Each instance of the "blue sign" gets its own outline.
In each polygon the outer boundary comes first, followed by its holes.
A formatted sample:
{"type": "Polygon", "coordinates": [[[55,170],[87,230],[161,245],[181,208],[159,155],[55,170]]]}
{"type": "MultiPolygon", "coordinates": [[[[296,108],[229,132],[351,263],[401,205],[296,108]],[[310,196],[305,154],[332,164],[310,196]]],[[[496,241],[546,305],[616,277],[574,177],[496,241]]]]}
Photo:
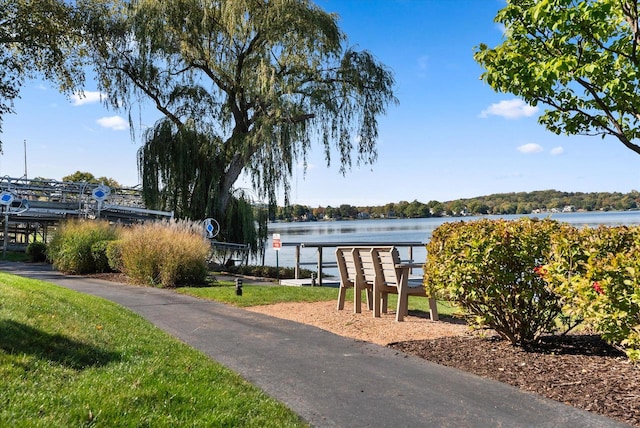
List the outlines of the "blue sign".
{"type": "Polygon", "coordinates": [[[93,198],[97,201],[104,201],[110,194],[110,190],[109,186],[101,185],[97,187],[92,191],[93,198]]]}
{"type": "Polygon", "coordinates": [[[5,191],[3,191],[0,195],[0,204],[3,205],[7,205],[5,206],[11,205],[14,199],[14,195],[12,193],[5,191]]]}

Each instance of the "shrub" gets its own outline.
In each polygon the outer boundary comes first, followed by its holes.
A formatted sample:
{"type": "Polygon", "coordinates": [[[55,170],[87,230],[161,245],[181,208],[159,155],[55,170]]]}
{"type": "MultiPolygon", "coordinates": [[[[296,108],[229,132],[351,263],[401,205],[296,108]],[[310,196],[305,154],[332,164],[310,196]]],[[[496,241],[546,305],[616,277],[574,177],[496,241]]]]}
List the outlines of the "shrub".
{"type": "Polygon", "coordinates": [[[564,306],[563,311],[574,318],[581,319],[589,326],[601,333],[602,337],[610,343],[624,349],[630,359],[640,361],[640,228],[623,226],[611,227],[602,226],[597,228],[567,228],[564,234],[554,237],[549,262],[545,267],[544,277],[553,291],[559,295],[564,306]]]}
{"type": "Polygon", "coordinates": [[[94,243],[91,247],[91,255],[94,261],[94,268],[97,273],[109,272],[111,271],[106,251],[110,241],[99,241],[94,243]]]}
{"type": "Polygon", "coordinates": [[[535,342],[543,332],[552,331],[560,311],[560,305],[557,296],[548,289],[544,280],[536,273],[545,262],[550,246],[550,236],[561,227],[557,222],[548,219],[542,220],[522,218],[514,221],[485,219],[467,222],[445,223],[435,230],[427,247],[427,259],[424,270],[425,286],[445,299],[454,301],[460,306],[472,325],[480,328],[489,327],[515,345],[526,346],[535,342]]]}
{"type": "Polygon", "coordinates": [[[45,262],[47,259],[47,247],[46,243],[42,242],[32,242],[27,246],[26,251],[26,255],[28,256],[28,260],[32,262],[45,262]]]}
{"type": "Polygon", "coordinates": [[[137,283],[163,287],[172,287],[180,284],[191,283],[202,283],[206,280],[207,272],[206,262],[210,247],[209,243],[204,238],[199,224],[184,222],[155,222],[134,227],[127,231],[119,245],[121,254],[122,272],[137,283]]]}
{"type": "Polygon", "coordinates": [[[52,261],[54,268],[65,273],[80,274],[95,273],[97,266],[92,253],[92,246],[97,242],[118,239],[119,228],[110,225],[106,222],[100,221],[81,221],[75,220],[63,223],[59,225],[51,241],[48,246],[48,258],[52,261]]]}
{"type": "Polygon", "coordinates": [[[108,242],[106,249],[106,254],[109,267],[112,271],[117,272],[123,272],[122,253],[122,240],[114,240],[108,242]]]}
{"type": "MultiPolygon", "coordinates": [[[[275,267],[255,265],[242,265],[238,266],[231,266],[227,267],[221,266],[214,267],[214,270],[249,276],[268,278],[278,278],[278,273],[280,279],[291,279],[295,278],[295,269],[292,267],[281,267],[277,270],[275,267]]],[[[309,278],[316,272],[309,269],[299,269],[299,276],[302,278],[309,278]]]]}

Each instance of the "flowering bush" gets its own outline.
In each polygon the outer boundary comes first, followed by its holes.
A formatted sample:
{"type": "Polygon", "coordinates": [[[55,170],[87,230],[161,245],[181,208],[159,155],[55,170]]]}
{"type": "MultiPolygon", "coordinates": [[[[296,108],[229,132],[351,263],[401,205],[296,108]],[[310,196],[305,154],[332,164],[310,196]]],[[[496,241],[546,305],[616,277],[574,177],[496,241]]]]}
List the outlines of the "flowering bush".
{"type": "Polygon", "coordinates": [[[640,227],[613,226],[579,229],[566,227],[564,233],[553,237],[549,261],[545,268],[547,273],[544,277],[550,287],[561,299],[564,313],[577,319],[582,320],[601,334],[604,339],[624,349],[631,360],[640,360],[640,227]]]}
{"type": "Polygon", "coordinates": [[[552,330],[560,310],[557,296],[548,289],[541,275],[550,246],[551,235],[562,227],[556,221],[523,218],[514,221],[485,219],[468,222],[444,223],[435,230],[427,247],[427,259],[424,270],[425,285],[433,292],[457,303],[474,326],[491,328],[515,345],[527,345],[536,341],[541,333],[552,330]]]}

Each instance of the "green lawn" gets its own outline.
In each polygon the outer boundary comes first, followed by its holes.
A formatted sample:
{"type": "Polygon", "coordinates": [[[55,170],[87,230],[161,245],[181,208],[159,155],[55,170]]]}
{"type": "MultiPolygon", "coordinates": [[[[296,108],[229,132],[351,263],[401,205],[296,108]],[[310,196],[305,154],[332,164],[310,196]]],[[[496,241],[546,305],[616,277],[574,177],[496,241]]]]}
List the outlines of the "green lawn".
{"type": "MultiPolygon", "coordinates": [[[[221,281],[214,286],[208,287],[178,287],[177,292],[201,298],[230,304],[235,306],[244,307],[289,302],[309,302],[337,300],[338,289],[333,287],[315,287],[244,285],[242,296],[237,296],[235,292],[235,285],[231,282],[221,281]]],[[[423,297],[409,296],[409,310],[429,312],[428,300],[423,297]]],[[[438,301],[438,311],[440,316],[451,316],[458,310],[448,302],[438,301]]],[[[395,308],[397,304],[397,295],[391,294],[389,298],[389,308],[395,308]]],[[[353,302],[353,289],[347,289],[346,302],[353,302]]],[[[363,302],[367,301],[363,292],[363,302]]]]}
{"type": "MultiPolygon", "coordinates": [[[[132,312],[102,299],[78,293],[43,282],[0,273],[0,426],[23,427],[135,426],[164,427],[184,426],[219,427],[291,427],[306,426],[294,413],[233,373],[197,351],[171,337],[132,312]]],[[[252,294],[248,289],[244,298],[252,294]]]]}

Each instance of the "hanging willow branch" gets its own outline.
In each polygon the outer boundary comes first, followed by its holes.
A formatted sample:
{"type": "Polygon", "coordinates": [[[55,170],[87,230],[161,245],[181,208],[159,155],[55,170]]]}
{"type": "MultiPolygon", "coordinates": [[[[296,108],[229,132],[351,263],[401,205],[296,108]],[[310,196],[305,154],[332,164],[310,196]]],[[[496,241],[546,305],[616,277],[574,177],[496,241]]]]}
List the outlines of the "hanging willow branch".
{"type": "Polygon", "coordinates": [[[174,211],[176,217],[199,220],[210,217],[216,218],[221,225],[220,240],[230,242],[249,244],[251,253],[255,255],[262,251],[267,236],[266,229],[266,215],[262,213],[256,219],[256,208],[244,192],[236,192],[229,196],[230,200],[225,209],[220,209],[221,190],[220,182],[224,175],[224,154],[221,150],[221,142],[218,138],[197,132],[184,126],[178,127],[169,119],[160,121],[146,133],[144,146],[138,151],[138,165],[143,182],[143,196],[148,207],[174,211]],[[257,229],[255,221],[259,221],[257,229]]]}

